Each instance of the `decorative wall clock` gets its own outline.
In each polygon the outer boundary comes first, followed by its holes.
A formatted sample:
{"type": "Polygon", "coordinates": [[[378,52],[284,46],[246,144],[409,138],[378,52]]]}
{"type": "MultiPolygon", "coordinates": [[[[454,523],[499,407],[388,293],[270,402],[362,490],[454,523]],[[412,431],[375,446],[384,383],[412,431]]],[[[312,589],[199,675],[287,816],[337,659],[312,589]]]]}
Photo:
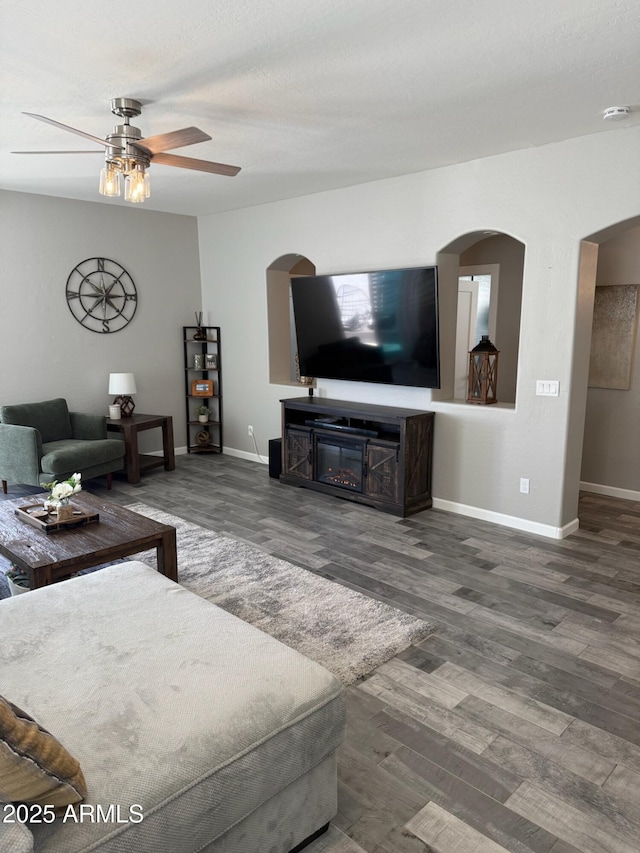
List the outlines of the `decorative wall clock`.
{"type": "Polygon", "coordinates": [[[110,333],[122,330],[132,319],[137,309],[137,293],[135,285],[129,273],[118,263],[110,259],[97,257],[87,259],[78,264],[69,275],[66,285],[66,298],[69,309],[77,321],[87,329],[100,333],[110,333]]]}

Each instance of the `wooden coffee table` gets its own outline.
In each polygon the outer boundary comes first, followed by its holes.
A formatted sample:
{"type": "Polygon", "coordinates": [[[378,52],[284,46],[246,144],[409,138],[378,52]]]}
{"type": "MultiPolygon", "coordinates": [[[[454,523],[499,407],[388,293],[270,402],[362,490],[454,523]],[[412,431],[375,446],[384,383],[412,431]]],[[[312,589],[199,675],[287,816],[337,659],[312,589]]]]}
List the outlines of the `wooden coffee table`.
{"type": "Polygon", "coordinates": [[[20,519],[15,513],[16,507],[45,500],[46,494],[25,497],[0,502],[0,553],[29,574],[31,590],[67,578],[75,572],[154,548],[156,548],[158,571],[177,583],[176,529],[84,492],[73,496],[72,502],[82,508],[99,514],[99,521],[72,529],[47,533],[20,519]]]}

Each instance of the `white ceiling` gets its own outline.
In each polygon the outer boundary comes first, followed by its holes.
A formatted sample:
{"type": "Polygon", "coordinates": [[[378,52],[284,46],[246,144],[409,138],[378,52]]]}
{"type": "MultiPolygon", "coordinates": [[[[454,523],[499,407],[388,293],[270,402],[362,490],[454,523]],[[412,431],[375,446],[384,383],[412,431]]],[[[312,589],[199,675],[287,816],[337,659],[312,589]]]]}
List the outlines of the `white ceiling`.
{"type": "Polygon", "coordinates": [[[88,150],[94,143],[22,115],[22,111],[39,113],[102,138],[119,122],[108,106],[113,97],[132,97],[144,102],[143,116],[132,120],[145,137],[196,124],[213,139],[172,153],[242,166],[235,178],[151,165],[152,196],[143,208],[198,216],[418,171],[593,133],[622,131],[640,122],[640,15],[638,0],[263,0],[187,0],[166,5],[150,0],[26,0],[3,5],[0,22],[0,188],[113,204],[126,204],[99,196],[97,188],[104,152],[96,143],[94,154],[23,156],[11,150],[88,150]],[[623,123],[604,123],[601,111],[615,105],[631,105],[633,114],[623,123]]]}

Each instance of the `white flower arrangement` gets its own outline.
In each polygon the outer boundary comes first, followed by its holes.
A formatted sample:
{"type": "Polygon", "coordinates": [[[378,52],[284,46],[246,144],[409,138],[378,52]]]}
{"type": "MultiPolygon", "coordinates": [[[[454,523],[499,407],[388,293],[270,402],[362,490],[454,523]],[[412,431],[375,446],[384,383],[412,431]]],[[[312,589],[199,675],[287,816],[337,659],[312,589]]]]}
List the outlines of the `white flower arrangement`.
{"type": "Polygon", "coordinates": [[[51,505],[58,506],[68,503],[71,496],[76,493],[82,490],[81,477],[81,473],[74,473],[70,478],[59,483],[57,481],[47,484],[43,484],[44,488],[50,489],[50,494],[47,503],[51,505]]]}

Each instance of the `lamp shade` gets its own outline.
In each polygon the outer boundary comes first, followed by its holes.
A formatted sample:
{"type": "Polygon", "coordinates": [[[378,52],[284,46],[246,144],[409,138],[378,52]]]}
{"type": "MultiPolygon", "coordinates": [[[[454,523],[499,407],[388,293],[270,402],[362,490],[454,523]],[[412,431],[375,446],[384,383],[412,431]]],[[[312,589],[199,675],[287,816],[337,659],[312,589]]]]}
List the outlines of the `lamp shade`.
{"type": "Polygon", "coordinates": [[[109,394],[122,395],[129,395],[137,393],[135,378],[133,373],[111,373],[109,376],[109,394]]]}

